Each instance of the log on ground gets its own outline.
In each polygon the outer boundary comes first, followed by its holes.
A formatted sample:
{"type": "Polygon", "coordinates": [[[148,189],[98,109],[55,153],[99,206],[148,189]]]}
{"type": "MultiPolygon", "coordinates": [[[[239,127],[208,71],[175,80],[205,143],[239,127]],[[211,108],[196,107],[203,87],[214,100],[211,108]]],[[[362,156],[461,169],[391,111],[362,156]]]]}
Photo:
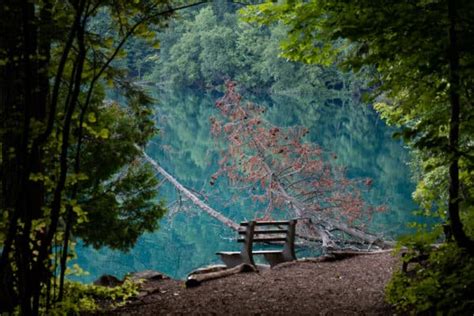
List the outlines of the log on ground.
{"type": "Polygon", "coordinates": [[[234,267],[224,270],[205,273],[193,274],[189,275],[185,283],[187,288],[199,286],[203,282],[232,275],[245,272],[257,272],[257,269],[251,265],[244,263],[234,267]]]}

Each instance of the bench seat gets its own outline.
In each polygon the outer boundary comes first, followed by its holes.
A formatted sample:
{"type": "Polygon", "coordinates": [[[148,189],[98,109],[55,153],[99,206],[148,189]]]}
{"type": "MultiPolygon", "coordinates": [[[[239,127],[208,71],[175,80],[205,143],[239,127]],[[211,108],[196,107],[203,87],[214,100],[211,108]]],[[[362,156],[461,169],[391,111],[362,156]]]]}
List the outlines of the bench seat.
{"type": "Polygon", "coordinates": [[[281,253],[284,251],[280,250],[260,250],[258,251],[252,251],[253,254],[259,255],[264,254],[262,255],[268,254],[272,254],[281,253]]]}
{"type": "MultiPolygon", "coordinates": [[[[278,253],[282,253],[282,250],[260,250],[256,251],[252,251],[252,254],[257,255],[271,254],[278,253]]],[[[242,252],[238,251],[219,251],[221,252],[216,252],[217,255],[222,255],[220,254],[228,255],[239,254],[242,252]]]]}
{"type": "Polygon", "coordinates": [[[216,252],[217,255],[222,255],[220,254],[228,255],[239,254],[242,252],[238,251],[222,251],[220,252],[216,252]]]}

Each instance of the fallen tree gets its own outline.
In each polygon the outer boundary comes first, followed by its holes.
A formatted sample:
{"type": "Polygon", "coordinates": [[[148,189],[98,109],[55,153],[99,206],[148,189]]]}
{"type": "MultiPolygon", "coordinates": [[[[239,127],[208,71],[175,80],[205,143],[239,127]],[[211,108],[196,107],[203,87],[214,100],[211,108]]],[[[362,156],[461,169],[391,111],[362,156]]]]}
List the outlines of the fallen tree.
{"type": "MultiPolygon", "coordinates": [[[[303,137],[308,133],[307,129],[299,127],[281,128],[271,124],[263,118],[264,109],[252,103],[243,103],[232,82],[227,82],[227,93],[215,103],[221,113],[221,119],[211,118],[212,128],[211,132],[218,139],[226,141],[226,148],[222,153],[218,171],[212,175],[210,182],[212,186],[221,176],[225,176],[231,184],[247,190],[244,194],[249,196],[256,202],[266,204],[265,209],[255,211],[255,217],[269,219],[276,210],[284,210],[288,217],[299,219],[297,236],[304,242],[317,242],[326,253],[336,250],[362,250],[394,247],[394,243],[367,231],[367,226],[374,212],[383,211],[384,207],[368,205],[363,199],[362,189],[369,189],[372,183],[371,179],[350,179],[346,177],[344,168],[328,161],[330,155],[314,144],[303,141],[303,137]]],[[[143,156],[151,165],[185,197],[209,215],[235,231],[239,228],[238,224],[210,206],[182,184],[142,150],[143,156]]]]}
{"type": "Polygon", "coordinates": [[[373,181],[367,178],[357,179],[348,178],[345,174],[345,168],[334,162],[338,157],[334,154],[326,152],[316,144],[305,141],[304,137],[309,133],[308,129],[301,127],[280,127],[274,125],[264,118],[265,108],[250,102],[244,102],[241,95],[237,92],[235,83],[229,81],[225,84],[227,89],[224,96],[215,103],[220,112],[220,117],[211,117],[212,133],[217,139],[225,142],[218,170],[211,178],[211,184],[215,183],[220,177],[225,176],[229,183],[241,189],[256,202],[265,207],[256,211],[256,216],[270,218],[274,213],[282,211],[292,217],[303,219],[302,224],[298,225],[300,235],[321,240],[323,249],[329,251],[333,249],[350,247],[354,242],[379,247],[391,247],[393,244],[367,232],[372,215],[385,210],[385,206],[374,206],[364,202],[364,190],[369,190],[373,181]]]}
{"type": "MultiPolygon", "coordinates": [[[[196,206],[207,214],[233,230],[238,232],[239,224],[227,217],[217,210],[211,207],[183,185],[174,177],[141,149],[137,147],[142,153],[145,160],[152,165],[154,169],[178,190],[181,194],[192,202],[196,206]]],[[[336,229],[343,231],[352,236],[361,240],[363,242],[359,242],[356,240],[347,240],[342,243],[346,245],[354,245],[360,247],[367,244],[377,246],[383,248],[389,248],[394,246],[394,243],[382,239],[374,235],[346,225],[342,223],[330,223],[328,222],[324,225],[329,228],[331,224],[336,229]]],[[[318,236],[303,234],[305,233],[297,233],[297,237],[304,241],[321,243],[324,244],[323,239],[318,236]]],[[[299,222],[305,225],[312,225],[312,220],[309,218],[299,218],[299,222]]],[[[339,246],[342,242],[336,240],[334,245],[334,249],[347,248],[339,246]]]]}
{"type": "Polygon", "coordinates": [[[137,145],[137,148],[141,151],[144,158],[152,165],[154,169],[168,181],[181,193],[187,198],[194,204],[204,211],[209,215],[230,228],[237,231],[240,225],[230,219],[214,209],[200,199],[195,194],[185,187],[148,155],[140,148],[137,145]]]}

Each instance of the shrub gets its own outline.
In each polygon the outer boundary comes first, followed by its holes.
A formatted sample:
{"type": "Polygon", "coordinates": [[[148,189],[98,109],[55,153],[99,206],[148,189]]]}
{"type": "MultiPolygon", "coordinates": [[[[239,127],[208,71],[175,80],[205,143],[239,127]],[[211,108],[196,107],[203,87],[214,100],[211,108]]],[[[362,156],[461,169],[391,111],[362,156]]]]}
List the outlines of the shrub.
{"type": "Polygon", "coordinates": [[[65,296],[63,301],[57,303],[50,309],[43,313],[50,315],[78,315],[87,312],[96,312],[105,309],[109,309],[122,306],[138,294],[138,284],[126,278],[122,285],[114,287],[108,287],[89,284],[84,284],[77,282],[66,281],[65,286],[65,296]]]}
{"type": "MultiPolygon", "coordinates": [[[[474,297],[473,293],[474,285],[474,257],[470,256],[465,250],[459,248],[453,243],[447,243],[436,249],[430,250],[428,260],[421,264],[417,264],[407,273],[401,271],[395,273],[388,285],[386,291],[386,297],[387,301],[395,306],[397,310],[404,312],[423,313],[430,313],[453,315],[462,315],[467,314],[471,315],[474,310],[474,297]]],[[[402,260],[408,260],[413,257],[408,255],[402,260]]]]}

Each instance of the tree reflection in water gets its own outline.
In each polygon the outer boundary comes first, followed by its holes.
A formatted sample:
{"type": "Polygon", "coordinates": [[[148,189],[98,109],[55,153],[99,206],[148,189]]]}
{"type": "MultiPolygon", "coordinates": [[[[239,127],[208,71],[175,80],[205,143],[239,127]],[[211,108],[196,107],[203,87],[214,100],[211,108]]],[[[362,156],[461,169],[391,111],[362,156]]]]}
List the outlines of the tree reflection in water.
{"type": "MultiPolygon", "coordinates": [[[[384,124],[370,106],[354,101],[354,97],[337,90],[332,96],[324,96],[328,99],[288,97],[290,96],[252,97],[253,101],[267,107],[266,118],[276,125],[283,126],[302,125],[310,130],[308,140],[317,144],[337,156],[336,162],[347,167],[348,177],[370,177],[373,182],[372,188],[364,197],[373,205],[385,204],[389,210],[373,217],[372,229],[394,237],[407,231],[406,223],[415,219],[410,212],[416,207],[410,199],[414,186],[410,181],[408,162],[408,153],[401,142],[392,138],[393,130],[384,124]]],[[[211,136],[209,118],[218,112],[213,103],[220,96],[189,91],[156,92],[157,103],[157,124],[160,129],[159,135],[150,143],[147,152],[184,185],[197,191],[206,192],[206,202],[236,221],[251,218],[255,205],[244,197],[235,198],[231,189],[222,180],[212,187],[209,183],[210,177],[216,170],[220,147],[211,136]]],[[[183,278],[191,269],[219,261],[214,252],[224,249],[229,250],[239,248],[233,239],[234,233],[219,223],[203,214],[187,203],[171,203],[180,199],[171,185],[165,184],[160,188],[163,197],[173,210],[186,208],[186,212],[178,212],[161,223],[159,232],[144,235],[130,252],[122,253],[108,249],[96,250],[79,246],[77,263],[91,274],[78,278],[88,283],[104,273],[122,276],[128,272],[149,269],[158,270],[176,278],[183,278]]]]}

